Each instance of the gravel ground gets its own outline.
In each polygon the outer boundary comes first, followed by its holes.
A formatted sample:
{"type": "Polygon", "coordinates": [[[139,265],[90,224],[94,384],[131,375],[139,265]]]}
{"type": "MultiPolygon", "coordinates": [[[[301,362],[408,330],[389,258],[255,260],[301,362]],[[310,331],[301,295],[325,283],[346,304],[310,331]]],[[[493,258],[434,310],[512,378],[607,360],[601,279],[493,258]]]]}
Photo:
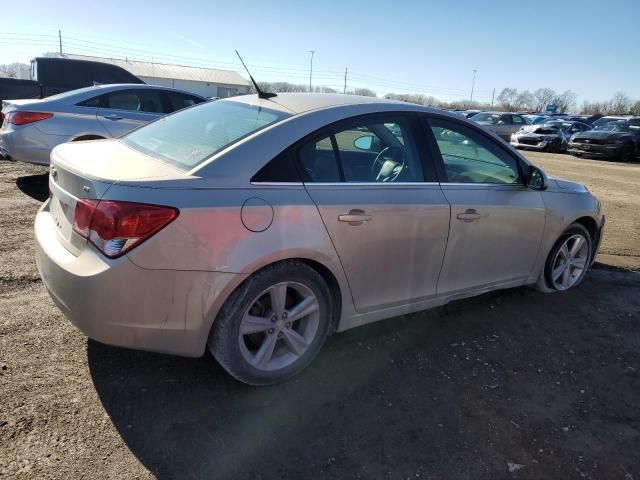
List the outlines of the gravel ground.
{"type": "Polygon", "coordinates": [[[562,155],[527,154],[551,174],[583,182],[603,200],[608,224],[599,262],[579,288],[562,294],[544,295],[527,288],[496,292],[427,312],[391,319],[331,337],[310,369],[285,385],[259,389],[246,387],[230,379],[210,357],[186,359],[113,348],[86,339],[57,312],[39,280],[33,259],[32,220],[47,191],[44,168],[0,161],[0,430],[0,478],[159,478],[226,478],[285,479],[318,478],[460,479],[535,478],[640,479],[640,188],[640,164],[628,165],[575,159],[562,155]]]}

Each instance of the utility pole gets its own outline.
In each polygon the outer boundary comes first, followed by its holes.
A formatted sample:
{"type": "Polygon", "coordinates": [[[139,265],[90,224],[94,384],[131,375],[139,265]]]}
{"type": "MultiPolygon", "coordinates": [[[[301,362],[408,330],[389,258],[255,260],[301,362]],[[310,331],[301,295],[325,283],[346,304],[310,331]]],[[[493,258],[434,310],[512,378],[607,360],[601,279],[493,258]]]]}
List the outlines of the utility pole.
{"type": "Polygon", "coordinates": [[[315,51],[314,50],[310,50],[311,57],[310,58],[310,68],[309,87],[309,91],[311,94],[312,90],[312,81],[313,63],[313,59],[315,51]]]}
{"type": "Polygon", "coordinates": [[[473,69],[473,77],[471,90],[470,101],[470,107],[473,102],[473,97],[475,81],[476,74],[477,70],[475,69],[473,69]]]}
{"type": "Polygon", "coordinates": [[[492,98],[491,105],[492,110],[493,108],[494,102],[495,92],[495,88],[493,88],[492,98]]]}
{"type": "Polygon", "coordinates": [[[59,30],[59,53],[61,56],[63,55],[62,42],[61,30],[59,30]]]}
{"type": "Polygon", "coordinates": [[[347,72],[348,72],[347,68],[345,68],[344,83],[343,95],[344,94],[346,94],[347,82],[347,72]]]}

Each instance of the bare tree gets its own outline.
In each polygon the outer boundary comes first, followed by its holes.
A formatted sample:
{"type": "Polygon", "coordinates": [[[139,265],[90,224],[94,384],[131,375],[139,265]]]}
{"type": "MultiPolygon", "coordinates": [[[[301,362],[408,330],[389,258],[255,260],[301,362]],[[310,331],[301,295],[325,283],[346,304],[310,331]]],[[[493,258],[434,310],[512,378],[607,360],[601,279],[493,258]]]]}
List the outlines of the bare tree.
{"type": "Polygon", "coordinates": [[[513,88],[504,88],[500,93],[497,98],[499,109],[506,111],[510,111],[514,109],[515,104],[517,103],[518,93],[517,89],[513,88]]]}
{"type": "Polygon", "coordinates": [[[570,110],[575,106],[577,98],[577,94],[571,90],[567,90],[561,94],[557,94],[552,98],[552,103],[556,105],[558,113],[564,113],[570,110]]]}
{"type": "Polygon", "coordinates": [[[0,77],[6,77],[20,79],[30,79],[30,65],[25,63],[13,62],[14,63],[0,65],[0,77]]]}
{"type": "Polygon", "coordinates": [[[355,95],[368,96],[373,97],[377,97],[376,92],[370,89],[366,88],[356,88],[351,92],[347,92],[355,95]]]}
{"type": "Polygon", "coordinates": [[[540,112],[545,111],[547,105],[551,103],[556,94],[554,90],[550,88],[541,88],[534,91],[532,95],[533,105],[532,106],[534,111],[540,112]]]}
{"type": "Polygon", "coordinates": [[[516,101],[514,107],[517,110],[532,110],[535,103],[533,95],[530,91],[526,90],[521,92],[520,92],[516,98],[516,101]]]}
{"type": "Polygon", "coordinates": [[[606,113],[610,114],[619,115],[628,114],[632,104],[630,97],[623,92],[620,91],[615,93],[611,100],[609,102],[609,106],[606,113]]]}
{"type": "Polygon", "coordinates": [[[629,110],[631,114],[636,116],[640,116],[640,100],[634,103],[629,110]]]}

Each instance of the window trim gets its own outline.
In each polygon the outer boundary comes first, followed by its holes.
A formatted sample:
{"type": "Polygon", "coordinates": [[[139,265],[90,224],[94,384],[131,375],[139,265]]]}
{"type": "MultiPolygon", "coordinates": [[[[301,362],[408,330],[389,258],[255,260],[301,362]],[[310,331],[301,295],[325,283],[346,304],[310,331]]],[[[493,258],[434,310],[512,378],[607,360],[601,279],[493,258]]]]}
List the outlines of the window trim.
{"type": "Polygon", "coordinates": [[[525,167],[521,159],[510,151],[508,146],[504,145],[497,141],[482,128],[469,122],[459,121],[448,116],[440,115],[431,113],[421,114],[425,134],[433,151],[432,155],[436,163],[439,181],[442,185],[479,186],[484,186],[484,188],[495,187],[502,187],[506,186],[519,188],[526,187],[524,181],[525,177],[524,173],[525,167]],[[431,127],[431,119],[448,122],[459,125],[472,131],[484,138],[491,146],[509,156],[515,161],[519,176],[518,183],[511,184],[489,183],[471,183],[449,182],[444,163],[441,153],[431,127]]]}

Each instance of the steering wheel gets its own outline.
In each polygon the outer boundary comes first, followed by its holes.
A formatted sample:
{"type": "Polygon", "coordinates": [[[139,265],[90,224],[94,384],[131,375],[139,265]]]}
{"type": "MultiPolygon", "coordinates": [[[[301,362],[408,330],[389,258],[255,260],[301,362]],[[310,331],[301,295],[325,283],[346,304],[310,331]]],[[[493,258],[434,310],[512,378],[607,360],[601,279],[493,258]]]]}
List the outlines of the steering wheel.
{"type": "Polygon", "coordinates": [[[390,147],[386,147],[380,151],[375,158],[372,164],[372,174],[375,178],[376,181],[389,182],[395,181],[404,170],[405,166],[404,156],[402,156],[402,162],[401,164],[392,160],[383,160],[383,154],[390,149],[390,147]],[[378,163],[382,163],[378,169],[377,167],[378,163]],[[376,169],[378,170],[376,174],[376,169]]]}

